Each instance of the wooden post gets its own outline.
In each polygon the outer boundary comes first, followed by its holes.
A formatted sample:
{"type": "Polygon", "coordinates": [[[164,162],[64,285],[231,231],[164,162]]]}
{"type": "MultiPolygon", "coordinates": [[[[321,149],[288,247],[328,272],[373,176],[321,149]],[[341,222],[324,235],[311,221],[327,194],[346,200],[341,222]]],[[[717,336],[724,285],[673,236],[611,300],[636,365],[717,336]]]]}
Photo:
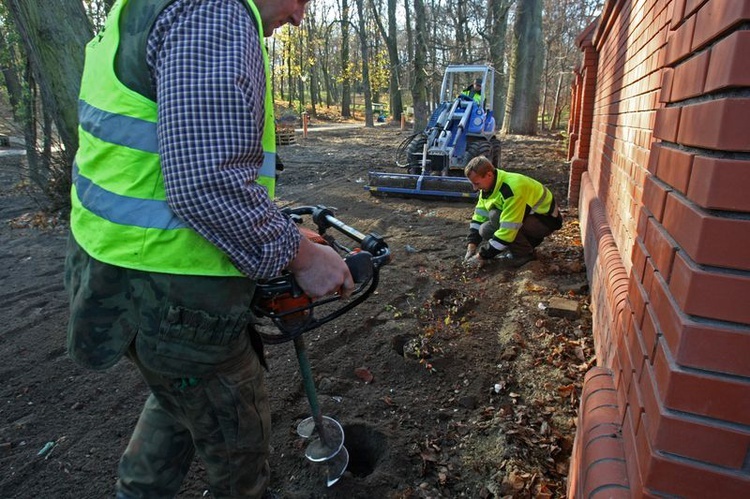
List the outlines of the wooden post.
{"type": "Polygon", "coordinates": [[[306,111],[302,113],[303,134],[303,138],[307,139],[308,121],[308,114],[306,111]]]}
{"type": "Polygon", "coordinates": [[[404,131],[405,129],[405,112],[402,112],[401,115],[400,127],[401,131],[404,131]]]}

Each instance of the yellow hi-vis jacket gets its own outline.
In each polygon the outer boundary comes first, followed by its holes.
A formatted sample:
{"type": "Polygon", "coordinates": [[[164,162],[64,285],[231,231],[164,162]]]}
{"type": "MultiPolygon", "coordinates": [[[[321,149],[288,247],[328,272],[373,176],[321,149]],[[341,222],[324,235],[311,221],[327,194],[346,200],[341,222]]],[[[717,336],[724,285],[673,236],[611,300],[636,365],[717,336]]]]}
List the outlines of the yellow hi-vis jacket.
{"type": "Polygon", "coordinates": [[[480,191],[470,227],[478,231],[481,224],[489,220],[489,215],[492,210],[500,210],[499,226],[493,235],[491,243],[496,242],[501,245],[493,244],[496,248],[510,245],[515,239],[523,223],[524,217],[528,214],[534,214],[547,215],[553,207],[553,194],[539,181],[521,174],[508,172],[497,169],[495,185],[491,193],[487,195],[480,191]]]}
{"type": "Polygon", "coordinates": [[[471,98],[477,104],[481,106],[482,106],[482,99],[481,92],[477,92],[472,89],[469,90],[461,91],[461,95],[464,95],[471,98]]]}
{"type": "MultiPolygon", "coordinates": [[[[79,146],[73,166],[71,230],[78,244],[93,258],[109,264],[137,270],[188,275],[223,276],[243,276],[224,253],[178,218],[167,203],[157,141],[157,102],[130,89],[119,80],[115,71],[115,61],[120,40],[120,19],[128,0],[117,0],[102,31],[87,46],[79,100],[79,146]]],[[[270,198],[274,197],[276,152],[273,105],[268,57],[264,42],[261,17],[252,0],[247,0],[247,6],[257,25],[266,74],[265,119],[262,137],[264,160],[257,182],[267,188],[270,198]]],[[[171,2],[163,0],[151,0],[155,9],[151,22],[171,2]]]]}

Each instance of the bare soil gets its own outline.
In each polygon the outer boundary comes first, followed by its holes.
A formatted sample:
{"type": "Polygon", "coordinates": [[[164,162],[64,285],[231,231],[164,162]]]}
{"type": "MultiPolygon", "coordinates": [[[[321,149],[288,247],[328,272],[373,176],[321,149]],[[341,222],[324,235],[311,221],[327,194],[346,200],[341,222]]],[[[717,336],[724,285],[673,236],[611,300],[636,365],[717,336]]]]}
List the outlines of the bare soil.
{"type": "MultiPolygon", "coordinates": [[[[360,126],[332,131],[313,124],[306,139],[297,132],[296,143],[279,147],[285,166],[278,188],[280,206],[323,205],[334,208],[339,219],[365,233],[376,232],[385,237],[394,259],[381,270],[378,292],[352,311],[304,336],[322,411],[342,423],[351,460],[347,473],[330,489],[325,485],[324,467],[310,462],[303,456],[307,441],[296,435],[297,424],[311,413],[292,342],[267,346],[270,369],[267,380],[272,402],[272,490],[282,498],[418,498],[564,497],[582,376],[593,362],[588,292],[576,211],[565,204],[568,172],[560,137],[502,137],[504,168],[533,176],[551,187],[564,210],[565,226],[538,247],[538,259],[515,271],[464,268],[461,263],[472,204],[443,201],[374,197],[364,189],[370,170],[395,171],[396,148],[408,133],[388,124],[371,130],[360,126]],[[558,298],[580,308],[573,316],[561,317],[549,303],[558,298]]],[[[104,372],[86,371],[67,357],[65,346],[67,303],[62,282],[67,227],[55,217],[42,214],[21,186],[21,156],[0,156],[0,237],[0,304],[0,489],[6,498],[111,498],[119,457],[126,445],[148,390],[127,360],[104,372]]],[[[197,459],[178,497],[191,498],[210,496],[202,465],[197,459]]]]}

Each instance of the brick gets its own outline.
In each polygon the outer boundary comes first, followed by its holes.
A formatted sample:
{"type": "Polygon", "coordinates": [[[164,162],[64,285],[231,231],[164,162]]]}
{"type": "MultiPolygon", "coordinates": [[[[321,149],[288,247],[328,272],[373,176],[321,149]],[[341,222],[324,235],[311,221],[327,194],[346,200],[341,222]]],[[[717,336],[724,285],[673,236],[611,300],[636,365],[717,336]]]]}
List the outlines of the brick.
{"type": "Polygon", "coordinates": [[[641,329],[644,349],[644,353],[649,359],[653,359],[657,341],[661,335],[659,325],[651,306],[647,304],[642,328],[641,329]]]}
{"type": "Polygon", "coordinates": [[[668,142],[676,142],[680,120],[681,107],[671,107],[669,108],[661,108],[656,110],[656,115],[653,136],[668,142]]]}
{"type": "MultiPolygon", "coordinates": [[[[617,390],[618,403],[621,413],[624,412],[627,402],[626,396],[635,374],[634,370],[627,346],[627,333],[618,337],[616,341],[615,357],[617,357],[621,370],[619,382],[617,390]]],[[[630,328],[634,327],[631,321],[630,328]]]]}
{"type": "MultiPolygon", "coordinates": [[[[595,490],[589,495],[587,499],[633,499],[632,492],[629,487],[626,487],[618,485],[607,485],[595,490]]],[[[623,468],[625,465],[623,462],[623,468]]]]}
{"type": "Polygon", "coordinates": [[[632,416],[627,410],[623,422],[622,431],[623,441],[623,445],[625,452],[628,477],[629,484],[633,497],[639,497],[643,492],[642,482],[640,470],[639,455],[637,447],[638,443],[633,429],[632,416]]]}
{"type": "Polygon", "coordinates": [[[591,439],[606,433],[606,427],[602,433],[603,427],[619,419],[619,416],[612,416],[611,412],[595,410],[599,408],[617,408],[616,397],[614,393],[614,382],[611,369],[597,366],[590,369],[585,375],[579,406],[581,424],[578,430],[583,436],[581,441],[583,445],[591,439]]]}
{"type": "Polygon", "coordinates": [[[668,103],[672,101],[672,86],[674,71],[672,68],[662,68],[662,81],[659,96],[659,103],[668,103]]]}
{"type": "Polygon", "coordinates": [[[634,413],[628,409],[626,416],[623,421],[622,431],[627,463],[629,481],[633,490],[636,490],[633,485],[638,484],[642,490],[643,479],[648,472],[651,465],[652,457],[652,452],[646,431],[637,432],[635,428],[640,426],[640,418],[643,416],[641,411],[634,413]]]}
{"type": "Polygon", "coordinates": [[[719,323],[703,321],[699,322],[692,319],[682,311],[669,292],[666,283],[660,279],[655,279],[655,285],[649,298],[652,308],[659,323],[662,337],[678,365],[686,367],[739,376],[750,377],[750,326],[719,323]]]}
{"type": "Polygon", "coordinates": [[[725,273],[715,273],[699,269],[678,252],[676,256],[671,279],[669,285],[670,291],[679,307],[688,315],[728,321],[746,324],[750,323],[750,309],[747,305],[747,298],[750,294],[750,278],[740,275],[725,273]]]}
{"type": "MultiPolygon", "coordinates": [[[[748,250],[750,246],[750,220],[714,216],[670,192],[666,201],[663,225],[666,230],[679,245],[696,263],[732,269],[750,270],[750,260],[748,250]]],[[[744,189],[748,186],[738,185],[735,189],[744,189]]]]}
{"type": "Polygon", "coordinates": [[[612,404],[603,404],[592,408],[584,413],[584,419],[588,419],[589,423],[595,426],[616,422],[620,420],[620,413],[618,407],[612,404]]]}
{"type": "Polygon", "coordinates": [[[643,336],[642,329],[636,325],[631,325],[626,334],[625,337],[624,347],[627,349],[630,360],[630,364],[634,371],[635,379],[639,379],[643,371],[644,364],[648,363],[648,357],[643,340],[643,336]]]}
{"type": "Polygon", "coordinates": [[[639,390],[643,402],[644,412],[641,423],[648,433],[651,444],[657,452],[665,452],[690,459],[740,471],[744,463],[745,456],[750,445],[750,429],[727,425],[708,419],[689,417],[665,409],[659,398],[651,367],[647,365],[647,370],[639,381],[639,390]],[[684,438],[687,434],[691,438],[684,438]]]}
{"type": "Polygon", "coordinates": [[[556,297],[552,297],[549,302],[547,310],[547,314],[552,317],[560,317],[574,320],[580,318],[580,305],[577,301],[556,297]]]}
{"type": "Polygon", "coordinates": [[[643,486],[659,494],[659,497],[684,497],[708,499],[742,498],[747,496],[750,489],[750,476],[714,467],[708,467],[697,463],[693,463],[682,460],[671,459],[662,454],[657,453],[652,456],[651,464],[644,478],[643,486]]]}
{"type": "MultiPolygon", "coordinates": [[[[750,99],[744,98],[724,98],[682,107],[679,119],[679,130],[676,141],[685,145],[721,151],[728,151],[745,152],[750,151],[750,128],[746,124],[748,115],[750,115],[750,99]]],[[[665,123],[665,134],[672,131],[665,123]]]]}
{"type": "Polygon", "coordinates": [[[711,58],[705,85],[705,91],[710,92],[729,88],[750,86],[750,67],[747,63],[747,57],[750,52],[750,31],[737,31],[711,48],[711,58]]]}
{"type": "Polygon", "coordinates": [[[645,268],[645,262],[648,257],[647,252],[643,244],[643,241],[639,236],[633,244],[633,249],[631,253],[631,262],[632,268],[630,279],[635,278],[638,282],[642,282],[643,275],[645,268]]]}
{"type": "Polygon", "coordinates": [[[644,410],[642,398],[640,394],[638,386],[639,382],[636,376],[634,376],[626,394],[627,403],[632,415],[634,416],[638,415],[638,417],[634,419],[636,425],[634,429],[636,433],[640,431],[640,425],[642,421],[641,417],[644,410]]]}
{"type": "Polygon", "coordinates": [[[696,19],[695,24],[694,35],[692,39],[692,49],[697,50],[716,38],[737,27],[745,21],[750,20],[750,2],[733,0],[712,0],[702,7],[694,17],[696,19]]]}
{"type": "Polygon", "coordinates": [[[695,28],[695,16],[687,18],[676,30],[670,32],[668,36],[666,50],[666,62],[669,67],[690,54],[693,40],[693,35],[695,28]]]}
{"type": "Polygon", "coordinates": [[[734,378],[716,375],[710,375],[695,371],[685,371],[675,364],[668,350],[664,348],[660,341],[657,345],[657,352],[653,364],[654,379],[665,408],[686,413],[722,420],[726,422],[746,425],[750,424],[750,383],[734,378]]]}
{"type": "Polygon", "coordinates": [[[651,292],[651,287],[653,286],[653,282],[656,272],[652,262],[650,258],[646,262],[646,270],[644,273],[643,286],[646,292],[646,295],[649,295],[651,292]]]}
{"type": "Polygon", "coordinates": [[[625,331],[621,331],[614,335],[612,339],[614,347],[614,354],[610,360],[610,365],[609,369],[611,370],[615,389],[615,393],[618,398],[617,401],[618,408],[622,411],[625,406],[622,399],[620,398],[619,388],[623,380],[622,377],[622,368],[619,357],[616,352],[617,348],[617,344],[621,341],[621,337],[625,331]]]}
{"type": "Polygon", "coordinates": [[[656,270],[662,274],[665,280],[669,280],[671,269],[675,254],[678,248],[666,233],[664,229],[653,217],[648,224],[644,240],[644,245],[656,270]]]}
{"type": "Polygon", "coordinates": [[[702,207],[710,209],[744,212],[750,212],[750,198],[745,187],[750,185],[750,161],[744,160],[723,159],[703,156],[696,156],[694,160],[687,194],[689,199],[702,207]]]}
{"type": "MultiPolygon", "coordinates": [[[[584,490],[584,497],[593,498],[595,493],[614,491],[617,492],[628,489],[628,483],[626,467],[624,460],[618,460],[606,459],[591,463],[586,470],[584,481],[585,485],[584,490]]],[[[607,495],[599,497],[610,497],[607,495]]]]}
{"type": "Polygon", "coordinates": [[[615,433],[610,432],[605,435],[587,440],[584,445],[583,458],[586,463],[592,463],[606,459],[615,459],[620,460],[624,463],[624,451],[621,438],[619,432],[615,433]]]}
{"type": "Polygon", "coordinates": [[[638,214],[638,218],[636,226],[636,234],[644,234],[648,223],[649,216],[649,212],[645,209],[642,206],[638,214]]]}
{"type": "Polygon", "coordinates": [[[629,284],[628,298],[633,316],[632,319],[638,326],[642,326],[642,323],[645,312],[645,306],[649,299],[643,287],[631,273],[629,284]]]}
{"type": "Polygon", "coordinates": [[[686,193],[688,188],[694,155],[674,148],[663,146],[660,152],[656,170],[656,176],[668,185],[682,193],[686,193]]]}
{"type": "Polygon", "coordinates": [[[708,51],[695,55],[678,65],[674,70],[672,85],[670,96],[671,101],[678,101],[701,95],[704,91],[704,86],[709,65],[709,58],[710,54],[708,51]]]}
{"type": "Polygon", "coordinates": [[[671,3],[673,7],[673,10],[671,18],[670,28],[674,30],[675,29],[680,26],[684,18],[685,10],[685,6],[686,0],[673,0],[671,3]]]}
{"type": "Polygon", "coordinates": [[[647,175],[644,181],[643,194],[642,203],[658,221],[662,221],[667,194],[671,189],[666,185],[659,181],[652,175],[647,175]]]}

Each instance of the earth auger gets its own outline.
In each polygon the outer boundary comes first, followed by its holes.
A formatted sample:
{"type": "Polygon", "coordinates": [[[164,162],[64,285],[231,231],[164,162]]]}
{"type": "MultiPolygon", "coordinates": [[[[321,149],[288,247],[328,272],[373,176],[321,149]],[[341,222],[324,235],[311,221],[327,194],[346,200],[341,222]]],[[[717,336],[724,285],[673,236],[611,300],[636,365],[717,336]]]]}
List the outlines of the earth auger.
{"type": "Polygon", "coordinates": [[[348,301],[344,304],[338,294],[313,300],[303,292],[290,273],[258,284],[252,308],[257,316],[269,318],[278,329],[278,333],[259,332],[264,344],[277,344],[293,341],[307,398],[311,409],[311,416],[300,422],[297,427],[297,435],[310,440],[306,448],[305,455],[311,462],[325,464],[327,487],[334,485],[345,472],[349,462],[349,455],[344,443],[344,429],[338,421],[321,413],[303,334],[341,316],[366,300],[375,290],[379,282],[379,269],[391,261],[390,251],[382,236],[375,233],[364,234],[336,219],[331,209],[319,205],[288,208],[283,211],[299,224],[304,216],[310,216],[317,227],[317,232],[300,226],[300,231],[313,242],[330,245],[342,255],[352,275],[356,287],[348,301]],[[335,229],[360,245],[354,249],[346,246],[326,232],[329,228],[335,229]],[[315,309],[325,310],[321,318],[315,316],[315,309]]]}

